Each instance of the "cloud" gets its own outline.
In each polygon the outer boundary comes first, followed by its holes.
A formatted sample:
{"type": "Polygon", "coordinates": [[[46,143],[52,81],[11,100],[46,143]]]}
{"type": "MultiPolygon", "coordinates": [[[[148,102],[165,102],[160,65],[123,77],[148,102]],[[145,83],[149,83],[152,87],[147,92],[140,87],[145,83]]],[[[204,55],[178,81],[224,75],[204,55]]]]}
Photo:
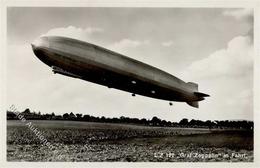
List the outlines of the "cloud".
{"type": "Polygon", "coordinates": [[[245,9],[241,9],[225,10],[223,13],[223,15],[227,16],[231,16],[237,19],[238,20],[243,19],[247,19],[252,17],[253,15],[253,9],[251,8],[243,8],[245,9]]]}
{"type": "Polygon", "coordinates": [[[163,42],[162,45],[162,46],[167,47],[169,47],[173,45],[173,41],[165,41],[167,42],[163,42]]]}
{"type": "Polygon", "coordinates": [[[87,41],[89,40],[89,36],[96,33],[102,33],[104,30],[100,28],[90,27],[83,29],[84,28],[79,28],[72,26],[67,26],[69,27],[65,27],[55,28],[50,30],[46,33],[40,36],[63,36],[77,39],[85,41],[87,41]]]}
{"type": "Polygon", "coordinates": [[[224,116],[230,119],[236,115],[238,116],[242,116],[242,118],[253,118],[253,61],[254,51],[252,42],[250,36],[239,36],[234,38],[228,43],[226,48],[216,51],[204,59],[193,62],[186,70],[182,72],[182,78],[199,83],[199,91],[204,92],[212,96],[206,100],[204,100],[208,102],[204,104],[204,108],[210,109],[213,107],[218,110],[218,113],[214,113],[214,117],[219,118],[217,117],[224,116]]]}
{"type": "Polygon", "coordinates": [[[243,8],[245,9],[240,9],[226,10],[222,13],[223,15],[228,16],[234,17],[236,19],[240,21],[243,20],[241,21],[246,21],[247,25],[248,23],[249,29],[247,33],[247,34],[251,39],[253,44],[254,34],[254,12],[253,8],[243,8]]]}
{"type": "Polygon", "coordinates": [[[115,42],[115,43],[108,46],[108,48],[110,48],[112,50],[120,52],[123,52],[128,49],[135,48],[146,45],[147,45],[151,42],[148,40],[141,41],[135,40],[127,39],[123,39],[118,42],[115,42]]]}
{"type": "Polygon", "coordinates": [[[194,62],[188,67],[186,71],[183,72],[185,77],[190,75],[188,74],[192,74],[192,76],[198,79],[203,79],[227,76],[235,77],[236,76],[243,75],[249,71],[252,71],[253,67],[253,56],[254,54],[251,39],[249,36],[238,36],[231,40],[228,44],[226,49],[222,49],[215,52],[210,55],[204,59],[194,62]]]}
{"type": "Polygon", "coordinates": [[[131,49],[146,45],[147,45],[151,42],[149,40],[145,40],[141,41],[129,39],[126,38],[121,40],[117,42],[113,42],[110,44],[104,44],[102,40],[101,41],[96,38],[93,38],[91,37],[92,35],[104,32],[104,30],[100,28],[95,27],[91,27],[85,28],[85,29],[72,26],[67,26],[69,27],[65,27],[55,28],[50,30],[46,33],[40,36],[62,36],[77,39],[84,41],[88,41],[88,42],[96,44],[101,46],[105,46],[105,47],[115,51],[121,52],[125,52],[127,50],[131,50],[131,49]]]}

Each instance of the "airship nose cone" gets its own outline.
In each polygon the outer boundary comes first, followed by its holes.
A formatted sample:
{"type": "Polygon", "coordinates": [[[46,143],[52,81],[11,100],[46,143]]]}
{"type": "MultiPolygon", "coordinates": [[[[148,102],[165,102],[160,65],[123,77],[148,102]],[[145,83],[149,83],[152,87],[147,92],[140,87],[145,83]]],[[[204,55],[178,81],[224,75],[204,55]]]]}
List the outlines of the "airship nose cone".
{"type": "Polygon", "coordinates": [[[48,38],[46,37],[41,37],[39,38],[38,38],[31,43],[31,45],[34,51],[35,50],[39,48],[45,47],[49,47],[49,45],[48,38]]]}
{"type": "Polygon", "coordinates": [[[40,60],[48,65],[50,64],[50,55],[45,51],[49,51],[49,42],[48,37],[43,36],[43,37],[38,38],[31,43],[32,48],[33,52],[37,58],[41,59],[40,60]]]}

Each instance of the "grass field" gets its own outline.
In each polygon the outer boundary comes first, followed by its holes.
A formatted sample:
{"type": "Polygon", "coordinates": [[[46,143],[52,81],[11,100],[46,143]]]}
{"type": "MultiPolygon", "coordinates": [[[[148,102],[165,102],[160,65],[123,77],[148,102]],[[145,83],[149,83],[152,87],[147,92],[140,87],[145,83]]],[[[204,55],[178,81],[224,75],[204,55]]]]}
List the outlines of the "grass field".
{"type": "Polygon", "coordinates": [[[50,148],[41,141],[26,124],[20,121],[8,120],[7,125],[7,160],[10,161],[141,161],[162,162],[166,161],[173,162],[210,162],[215,161],[238,162],[253,162],[253,131],[223,130],[215,130],[191,128],[150,127],[144,126],[139,126],[127,124],[115,124],[71,121],[25,121],[30,122],[39,130],[44,137],[54,148],[50,148]]]}

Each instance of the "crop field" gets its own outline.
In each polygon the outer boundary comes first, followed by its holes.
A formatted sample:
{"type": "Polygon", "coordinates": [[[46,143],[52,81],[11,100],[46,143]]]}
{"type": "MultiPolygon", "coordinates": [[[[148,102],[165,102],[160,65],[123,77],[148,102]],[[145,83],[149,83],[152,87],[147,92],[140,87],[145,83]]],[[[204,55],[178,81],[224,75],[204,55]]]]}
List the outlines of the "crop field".
{"type": "Polygon", "coordinates": [[[127,124],[116,124],[72,121],[56,121],[34,120],[23,122],[19,120],[7,120],[7,161],[75,161],[100,162],[104,161],[111,162],[117,161],[140,162],[253,162],[253,131],[231,130],[222,130],[191,128],[152,127],[127,124]],[[45,139],[45,144],[29,127],[28,123],[38,130],[41,137],[45,139]]]}

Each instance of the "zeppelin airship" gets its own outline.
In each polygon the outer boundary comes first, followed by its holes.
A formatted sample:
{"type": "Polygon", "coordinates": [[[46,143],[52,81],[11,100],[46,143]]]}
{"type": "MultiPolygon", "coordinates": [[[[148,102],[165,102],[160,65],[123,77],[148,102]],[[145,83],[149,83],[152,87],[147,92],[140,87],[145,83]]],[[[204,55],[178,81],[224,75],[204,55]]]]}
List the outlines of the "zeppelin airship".
{"type": "Polygon", "coordinates": [[[172,105],[172,101],[185,102],[191,106],[198,108],[199,106],[198,102],[203,100],[210,95],[198,92],[198,84],[191,82],[185,82],[170,74],[157,68],[102,47],[82,41],[65,37],[55,36],[42,36],[34,41],[31,45],[34,53],[41,61],[51,67],[53,72],[71,77],[77,78],[112,88],[118,89],[123,91],[130,92],[134,97],[136,94],[140,95],[169,101],[169,104],[172,105]]]}

